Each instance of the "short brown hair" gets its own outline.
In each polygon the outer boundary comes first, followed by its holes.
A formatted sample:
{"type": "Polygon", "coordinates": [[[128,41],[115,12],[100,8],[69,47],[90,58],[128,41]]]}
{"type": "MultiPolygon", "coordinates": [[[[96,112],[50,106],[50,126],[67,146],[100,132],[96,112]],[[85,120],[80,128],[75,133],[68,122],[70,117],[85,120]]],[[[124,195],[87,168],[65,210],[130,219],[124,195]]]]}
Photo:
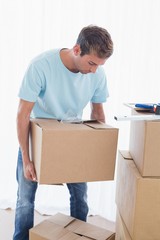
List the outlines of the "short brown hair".
{"type": "Polygon", "coordinates": [[[88,26],[83,28],[79,34],[78,38],[76,43],[80,45],[81,50],[81,54],[79,55],[84,56],[82,55],[93,53],[97,55],[98,57],[103,58],[108,58],[112,55],[113,51],[113,43],[110,35],[106,29],[94,25],[90,25],[88,26]]]}

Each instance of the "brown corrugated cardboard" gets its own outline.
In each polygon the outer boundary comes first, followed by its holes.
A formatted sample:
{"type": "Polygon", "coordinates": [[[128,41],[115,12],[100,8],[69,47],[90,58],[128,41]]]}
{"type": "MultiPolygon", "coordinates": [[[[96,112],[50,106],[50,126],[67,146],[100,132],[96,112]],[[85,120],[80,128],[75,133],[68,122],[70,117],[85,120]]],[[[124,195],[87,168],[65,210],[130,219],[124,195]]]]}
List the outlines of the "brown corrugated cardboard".
{"type": "Polygon", "coordinates": [[[115,232],[115,222],[113,221],[108,220],[105,218],[101,216],[97,215],[89,215],[87,219],[87,223],[88,221],[89,223],[100,227],[103,228],[107,229],[112,232],[115,232]]]}
{"type": "MultiPolygon", "coordinates": [[[[160,175],[160,160],[159,162],[160,154],[160,121],[133,121],[131,122],[130,133],[130,141],[129,150],[132,157],[136,164],[136,165],[140,172],[142,176],[155,176],[159,177],[160,175]]],[[[141,114],[139,113],[138,113],[134,110],[132,110],[132,114],[141,114]]]]}
{"type": "Polygon", "coordinates": [[[118,210],[117,209],[116,218],[116,231],[115,240],[132,240],[130,235],[129,234],[129,233],[123,221],[123,220],[120,215],[118,210]]]}
{"type": "Polygon", "coordinates": [[[114,175],[118,133],[118,129],[109,126],[98,122],[75,124],[63,123],[56,120],[42,119],[36,119],[31,121],[31,157],[34,162],[38,180],[39,183],[44,184],[69,183],[70,182],[82,182],[97,181],[114,180],[114,175]]]}
{"type": "Polygon", "coordinates": [[[160,220],[160,178],[145,178],[141,176],[133,160],[130,160],[130,158],[124,156],[123,152],[119,153],[117,172],[116,200],[116,203],[121,216],[131,236],[132,240],[160,240],[160,232],[159,228],[160,220]]]}
{"type": "Polygon", "coordinates": [[[114,240],[116,235],[112,232],[107,230],[88,223],[87,223],[66,215],[58,213],[50,218],[42,222],[30,230],[29,235],[30,233],[30,240],[81,240],[85,239],[104,240],[114,240]]]}

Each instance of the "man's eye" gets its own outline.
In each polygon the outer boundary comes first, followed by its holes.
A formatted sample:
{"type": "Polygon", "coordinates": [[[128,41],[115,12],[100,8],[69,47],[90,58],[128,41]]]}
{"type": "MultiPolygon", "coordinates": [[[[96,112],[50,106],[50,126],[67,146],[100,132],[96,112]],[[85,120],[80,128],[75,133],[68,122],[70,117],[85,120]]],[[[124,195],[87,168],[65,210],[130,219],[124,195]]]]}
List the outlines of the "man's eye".
{"type": "Polygon", "coordinates": [[[90,63],[88,64],[92,66],[96,64],[93,63],[91,62],[87,62],[90,63]]]}

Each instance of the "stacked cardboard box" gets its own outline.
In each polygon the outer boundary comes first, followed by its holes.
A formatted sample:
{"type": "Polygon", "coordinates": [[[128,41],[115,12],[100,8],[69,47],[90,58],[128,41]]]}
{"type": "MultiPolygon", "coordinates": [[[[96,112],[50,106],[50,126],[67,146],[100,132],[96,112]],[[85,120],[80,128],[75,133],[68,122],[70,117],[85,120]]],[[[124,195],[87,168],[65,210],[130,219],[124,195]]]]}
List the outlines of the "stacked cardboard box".
{"type": "Polygon", "coordinates": [[[131,123],[130,142],[129,152],[121,151],[119,153],[117,175],[116,199],[117,209],[117,230],[116,239],[119,240],[160,240],[160,232],[159,228],[160,224],[160,121],[134,121],[131,123]]]}
{"type": "Polygon", "coordinates": [[[132,240],[126,227],[126,225],[125,225],[123,220],[120,215],[118,211],[117,210],[116,221],[116,239],[119,240],[132,240]]]}

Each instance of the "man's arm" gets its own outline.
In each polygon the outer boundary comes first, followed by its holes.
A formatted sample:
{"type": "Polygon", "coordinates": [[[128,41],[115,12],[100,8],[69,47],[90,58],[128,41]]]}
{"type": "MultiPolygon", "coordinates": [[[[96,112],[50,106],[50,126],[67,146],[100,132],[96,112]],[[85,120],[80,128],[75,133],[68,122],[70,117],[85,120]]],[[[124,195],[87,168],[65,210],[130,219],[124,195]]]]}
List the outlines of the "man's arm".
{"type": "Polygon", "coordinates": [[[36,176],[34,166],[32,162],[30,161],[29,152],[29,137],[30,119],[30,114],[35,103],[22,100],[20,100],[18,109],[17,118],[17,132],[19,143],[21,149],[23,162],[24,176],[25,176],[27,180],[36,181],[36,176]]]}
{"type": "Polygon", "coordinates": [[[91,103],[91,119],[95,119],[105,123],[105,116],[103,108],[103,104],[101,103],[91,103]]]}

